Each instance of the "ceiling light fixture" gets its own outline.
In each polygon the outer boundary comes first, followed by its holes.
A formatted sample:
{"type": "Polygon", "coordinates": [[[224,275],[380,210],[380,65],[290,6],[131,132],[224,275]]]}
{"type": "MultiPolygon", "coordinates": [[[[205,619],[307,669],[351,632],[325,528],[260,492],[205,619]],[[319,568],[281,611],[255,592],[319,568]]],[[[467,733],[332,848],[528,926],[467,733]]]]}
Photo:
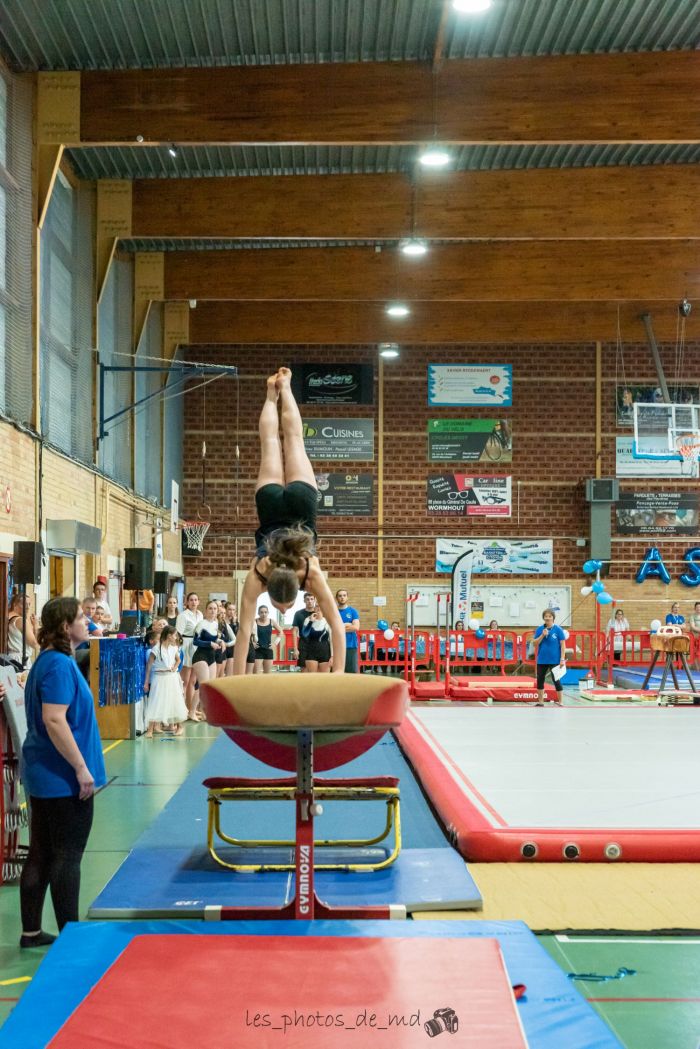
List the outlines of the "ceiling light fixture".
{"type": "Polygon", "coordinates": [[[428,247],[425,241],[415,237],[411,237],[400,241],[399,246],[401,251],[404,255],[416,257],[425,255],[428,251],[428,247]]]}
{"type": "Polygon", "coordinates": [[[399,357],[400,353],[398,344],[394,343],[380,343],[378,348],[379,350],[379,354],[382,358],[391,359],[399,357]]]}
{"type": "Polygon", "coordinates": [[[400,318],[410,315],[410,310],[406,305],[399,303],[392,303],[386,307],[386,313],[390,316],[400,318]]]}
{"type": "Polygon", "coordinates": [[[491,8],[492,0],[453,0],[452,5],[454,10],[459,13],[471,14],[483,12],[491,8]]]}
{"type": "Polygon", "coordinates": [[[418,161],[423,167],[440,168],[449,164],[452,158],[449,152],[438,143],[438,84],[439,68],[434,68],[432,78],[432,104],[433,142],[424,147],[418,157],[418,161]]]}
{"type": "Polygon", "coordinates": [[[178,155],[178,148],[172,143],[168,148],[168,153],[172,158],[176,158],[178,155]]]}
{"type": "Polygon", "coordinates": [[[438,168],[447,166],[451,160],[451,156],[445,149],[435,146],[428,146],[419,156],[419,162],[426,167],[438,168]]]}

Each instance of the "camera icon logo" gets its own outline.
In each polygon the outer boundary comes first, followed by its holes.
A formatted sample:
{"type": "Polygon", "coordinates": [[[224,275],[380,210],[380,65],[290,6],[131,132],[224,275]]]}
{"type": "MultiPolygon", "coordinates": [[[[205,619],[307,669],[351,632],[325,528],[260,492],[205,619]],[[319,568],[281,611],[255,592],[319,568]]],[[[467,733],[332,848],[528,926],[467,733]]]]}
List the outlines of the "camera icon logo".
{"type": "Polygon", "coordinates": [[[459,1021],[455,1010],[449,1007],[444,1007],[434,1011],[433,1018],[425,1022],[424,1026],[428,1036],[432,1038],[445,1032],[453,1034],[458,1031],[459,1021]]]}

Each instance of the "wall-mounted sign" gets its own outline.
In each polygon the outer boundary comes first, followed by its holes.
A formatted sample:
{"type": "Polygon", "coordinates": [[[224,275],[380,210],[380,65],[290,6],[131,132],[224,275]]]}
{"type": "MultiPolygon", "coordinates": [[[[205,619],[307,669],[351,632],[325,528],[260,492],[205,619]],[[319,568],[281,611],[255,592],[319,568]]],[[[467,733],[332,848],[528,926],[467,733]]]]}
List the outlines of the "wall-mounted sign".
{"type": "Polygon", "coordinates": [[[653,459],[635,458],[633,452],[633,437],[616,437],[616,477],[661,477],[665,478],[687,476],[688,467],[679,459],[653,459]]]}
{"type": "Polygon", "coordinates": [[[511,428],[507,419],[433,419],[428,421],[428,456],[430,461],[493,462],[501,461],[508,463],[512,461],[512,443],[511,428]]]}
{"type": "Polygon", "coordinates": [[[303,423],[303,431],[305,448],[310,459],[326,461],[374,461],[374,419],[340,418],[304,418],[303,423]]]}
{"type": "Polygon", "coordinates": [[[659,535],[695,535],[698,529],[699,499],[696,493],[688,491],[681,492],[657,492],[621,493],[616,505],[617,531],[621,534],[659,535]]]}
{"type": "MultiPolygon", "coordinates": [[[[664,398],[662,390],[658,387],[648,385],[626,384],[617,384],[616,389],[616,421],[618,426],[627,426],[631,428],[634,424],[634,403],[655,404],[664,404],[664,398]]],[[[682,386],[670,387],[669,392],[672,404],[700,404],[700,387],[696,385],[682,386]]]]}
{"type": "Polygon", "coordinates": [[[427,483],[427,513],[456,516],[486,516],[511,517],[511,477],[478,476],[459,474],[429,475],[427,483]]]}
{"type": "Polygon", "coordinates": [[[318,488],[318,516],[371,516],[373,512],[373,476],[368,473],[352,474],[339,472],[315,474],[318,488]]]}
{"type": "Polygon", "coordinates": [[[428,369],[428,404],[432,406],[486,406],[495,408],[512,405],[512,366],[504,364],[429,364],[428,369]]]}
{"type": "Polygon", "coordinates": [[[292,388],[298,402],[304,404],[332,404],[336,403],[357,404],[372,404],[374,400],[373,368],[371,364],[344,363],[328,365],[322,364],[296,364],[293,369],[292,388]]]}
{"type": "Polygon", "coordinates": [[[523,575],[547,575],[553,572],[553,540],[463,539],[454,539],[445,537],[436,539],[436,552],[435,571],[439,573],[451,572],[456,560],[467,550],[473,550],[473,560],[472,571],[480,574],[523,575]]]}

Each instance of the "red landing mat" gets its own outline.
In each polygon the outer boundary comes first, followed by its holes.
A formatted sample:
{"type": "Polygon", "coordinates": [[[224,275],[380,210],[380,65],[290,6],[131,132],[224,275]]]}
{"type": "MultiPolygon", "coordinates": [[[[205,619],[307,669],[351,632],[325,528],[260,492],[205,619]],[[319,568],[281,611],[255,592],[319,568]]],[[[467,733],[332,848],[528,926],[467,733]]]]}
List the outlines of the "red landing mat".
{"type": "Polygon", "coordinates": [[[239,1049],[353,1049],[425,1049],[427,1037],[452,1032],[449,1044],[456,1049],[522,1049],[527,1045],[497,940],[266,936],[198,937],[177,934],[136,936],[49,1044],[54,1049],[218,1049],[230,1046],[239,1049]]]}
{"type": "MultiPolygon", "coordinates": [[[[471,701],[482,701],[490,699],[494,701],[534,702],[539,698],[535,679],[531,677],[502,676],[502,677],[480,675],[473,677],[455,677],[450,680],[449,698],[471,701]]],[[[555,688],[546,682],[545,687],[545,696],[548,701],[555,701],[557,697],[555,688]]]]}

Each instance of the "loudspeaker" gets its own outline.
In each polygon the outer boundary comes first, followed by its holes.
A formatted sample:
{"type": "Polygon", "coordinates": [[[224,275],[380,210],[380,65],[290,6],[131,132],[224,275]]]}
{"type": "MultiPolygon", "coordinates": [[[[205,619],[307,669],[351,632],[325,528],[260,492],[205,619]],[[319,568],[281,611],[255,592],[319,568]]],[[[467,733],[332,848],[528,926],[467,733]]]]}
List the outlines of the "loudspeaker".
{"type": "Polygon", "coordinates": [[[164,595],[168,594],[170,574],[166,571],[156,571],[154,574],[154,582],[153,589],[156,594],[164,595]]]}
{"type": "Polygon", "coordinates": [[[28,584],[39,585],[41,581],[41,575],[43,552],[43,546],[41,542],[25,541],[16,541],[14,545],[13,562],[13,583],[20,585],[28,584]]]}
{"type": "Polygon", "coordinates": [[[131,590],[152,590],[154,586],[153,551],[148,548],[126,548],[125,556],[124,588],[131,590]]]}
{"type": "Polygon", "coordinates": [[[617,502],[619,499],[619,481],[615,478],[591,478],[586,480],[586,500],[591,503],[606,503],[617,502]]]}

